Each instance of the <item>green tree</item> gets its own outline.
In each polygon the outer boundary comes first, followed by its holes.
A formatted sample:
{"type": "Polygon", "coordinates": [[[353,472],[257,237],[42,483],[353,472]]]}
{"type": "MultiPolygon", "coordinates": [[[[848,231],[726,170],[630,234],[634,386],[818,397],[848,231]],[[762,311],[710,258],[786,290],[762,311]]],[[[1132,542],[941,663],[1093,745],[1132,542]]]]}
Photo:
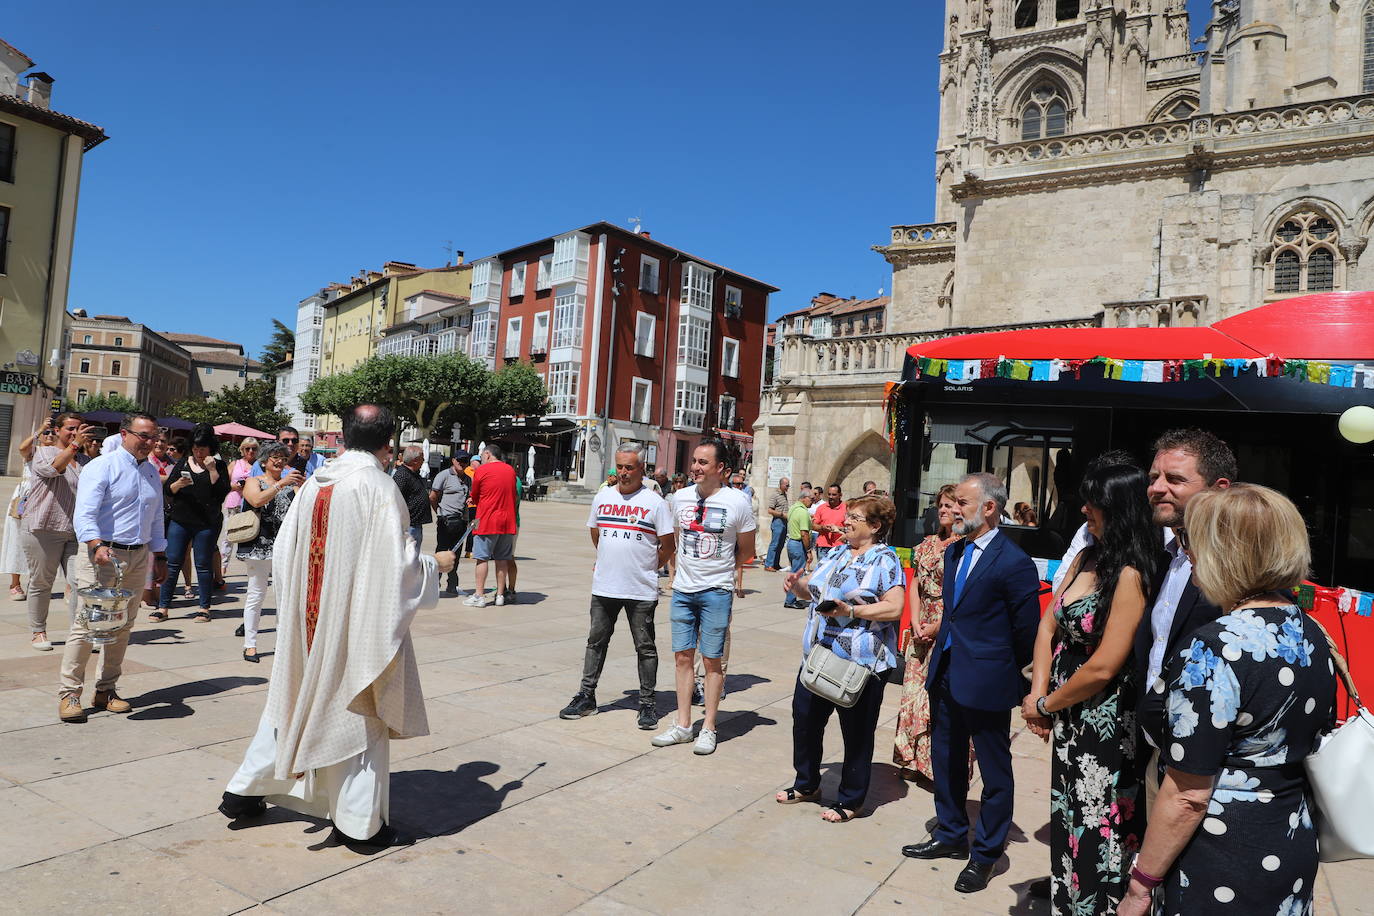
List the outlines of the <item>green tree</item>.
{"type": "Polygon", "coordinates": [[[495,372],[489,372],[481,389],[473,391],[471,396],[451,406],[436,426],[445,427],[459,422],[465,437],[476,441],[484,438],[488,426],[496,419],[506,416],[541,416],[548,410],[548,393],[542,378],[530,363],[517,362],[504,366],[495,372]]]}
{"type": "Polygon", "coordinates": [[[277,319],[272,319],[273,328],[272,337],[260,355],[260,361],[263,365],[264,378],[271,380],[281,371],[283,363],[293,355],[295,344],[294,331],[277,319]]]}
{"type": "Polygon", "coordinates": [[[277,409],[274,382],[267,379],[248,380],[244,386],[225,388],[208,399],[193,398],[182,401],[169,408],[170,415],[194,423],[205,423],[213,425],[235,422],[266,432],[274,434],[278,428],[290,422],[290,414],[277,409]]]}
{"type": "Polygon", "coordinates": [[[143,412],[143,407],[135,401],[123,395],[116,393],[106,392],[93,397],[88,397],[79,405],[69,399],[64,400],[63,407],[64,411],[80,413],[88,413],[105,410],[121,413],[130,413],[143,412]]]}
{"type": "Polygon", "coordinates": [[[300,396],[303,411],[339,416],[358,403],[377,403],[388,407],[397,415],[398,425],[393,437],[399,442],[400,431],[406,426],[414,427],[419,438],[428,438],[436,427],[462,421],[465,431],[478,431],[496,417],[516,413],[541,414],[548,399],[542,380],[529,364],[509,365],[494,373],[479,362],[461,354],[446,354],[432,357],[392,355],[374,357],[360,364],[351,372],[319,378],[300,396]]]}

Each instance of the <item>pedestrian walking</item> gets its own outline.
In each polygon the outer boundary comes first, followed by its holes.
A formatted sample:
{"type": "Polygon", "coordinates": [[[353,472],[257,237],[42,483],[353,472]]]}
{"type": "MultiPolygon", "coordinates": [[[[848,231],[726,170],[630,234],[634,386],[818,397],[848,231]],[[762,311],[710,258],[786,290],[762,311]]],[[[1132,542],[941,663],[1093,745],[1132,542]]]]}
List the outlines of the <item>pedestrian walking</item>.
{"type": "Polygon", "coordinates": [[[490,563],[495,565],[495,604],[503,607],[507,602],[509,563],[514,555],[514,542],[518,529],[516,521],[517,483],[514,469],[503,460],[504,454],[498,446],[489,444],[483,449],[481,466],[474,472],[471,498],[476,507],[477,516],[473,550],[476,563],[474,593],[464,603],[470,606],[485,607],[489,603],[484,593],[490,563]]]}
{"type": "MultiPolygon", "coordinates": [[[[127,621],[102,652],[95,685],[94,708],[115,713],[129,713],[132,705],[117,695],[117,684],[139,604],[136,586],[144,581],[148,565],[152,562],[154,584],[167,579],[166,541],[162,516],[163,490],[155,468],[147,459],[157,438],[156,420],[147,414],[133,413],[125,416],[121,427],[122,447],[92,460],[82,469],[73,519],[77,539],[83,543],[76,553],[76,589],[99,586],[112,587],[118,579],[132,584],[135,594],[127,608],[127,621]]],[[[59,718],[65,722],[84,722],[88,716],[80,701],[92,645],[89,631],[78,615],[73,619],[64,648],[59,691],[59,718]]]]}
{"type": "Polygon", "coordinates": [[[342,419],[345,453],[318,470],[301,488],[273,544],[273,569],[278,598],[278,628],[274,664],[264,712],[240,767],[229,782],[219,810],[233,821],[249,821],[266,813],[267,802],[333,822],[335,840],[365,853],[406,841],[389,824],[389,739],[426,735],[428,724],[409,628],[416,611],[437,604],[439,576],[452,566],[453,555],[422,556],[414,539],[404,536],[409,514],[402,496],[383,470],[396,420],[388,409],[367,403],[350,409],[342,419]]]}
{"type": "Polygon", "coordinates": [[[279,443],[270,443],[260,459],[264,474],[248,478],[243,491],[244,510],[257,513],[259,521],[257,537],[237,545],[237,558],[247,566],[248,581],[240,635],[244,637],[243,658],[252,663],[258,662],[256,641],[263,602],[271,574],[274,543],[297,490],[306,480],[300,471],[286,466],[289,450],[279,443]]]}
{"type": "Polygon", "coordinates": [[[770,523],[771,539],[764,565],[766,571],[779,571],[781,556],[787,538],[788,520],[788,511],[791,505],[789,497],[790,480],[785,477],[779,481],[778,492],[769,500],[768,513],[771,519],[770,523]]]}
{"type": "Polygon", "coordinates": [[[580,690],[560,713],[560,719],[574,719],[597,713],[596,690],[619,612],[624,609],[636,650],[639,680],[639,728],[649,730],[657,726],[656,684],[658,661],[654,632],[654,616],[658,603],[657,571],[675,551],[673,516],[667,503],[645,484],[643,451],[639,445],[623,445],[614,456],[618,483],[604,487],[596,494],[587,524],[597,557],[593,573],[590,613],[591,620],[580,690]]]}
{"type": "Polygon", "coordinates": [[[404,447],[400,463],[392,476],[408,508],[409,518],[408,532],[418,545],[423,544],[423,526],[430,523],[432,519],[432,513],[428,487],[425,480],[419,475],[424,462],[424,451],[421,446],[412,444],[404,447]]]}

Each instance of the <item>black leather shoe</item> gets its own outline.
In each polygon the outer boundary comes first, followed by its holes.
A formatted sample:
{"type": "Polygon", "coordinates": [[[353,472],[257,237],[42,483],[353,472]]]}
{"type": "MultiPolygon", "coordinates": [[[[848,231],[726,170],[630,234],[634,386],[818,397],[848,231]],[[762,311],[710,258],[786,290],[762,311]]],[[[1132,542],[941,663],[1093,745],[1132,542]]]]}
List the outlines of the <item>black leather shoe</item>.
{"type": "Polygon", "coordinates": [[[940,858],[959,859],[967,859],[969,855],[968,848],[959,847],[934,840],[929,840],[922,843],[904,846],[901,851],[904,856],[920,859],[936,859],[940,858]]]}
{"type": "Polygon", "coordinates": [[[994,863],[969,862],[961,872],[954,885],[954,889],[961,893],[973,893],[985,889],[993,872],[994,863]]]}
{"type": "Polygon", "coordinates": [[[370,838],[366,840],[358,840],[345,835],[334,826],[330,837],[336,842],[347,847],[353,851],[365,854],[373,853],[390,847],[411,845],[415,842],[414,838],[402,834],[389,825],[383,824],[380,830],[370,838]]]}
{"type": "Polygon", "coordinates": [[[217,807],[219,811],[231,820],[236,820],[260,816],[266,813],[267,807],[264,797],[258,796],[244,796],[225,791],[223,795],[221,804],[217,807]]]}

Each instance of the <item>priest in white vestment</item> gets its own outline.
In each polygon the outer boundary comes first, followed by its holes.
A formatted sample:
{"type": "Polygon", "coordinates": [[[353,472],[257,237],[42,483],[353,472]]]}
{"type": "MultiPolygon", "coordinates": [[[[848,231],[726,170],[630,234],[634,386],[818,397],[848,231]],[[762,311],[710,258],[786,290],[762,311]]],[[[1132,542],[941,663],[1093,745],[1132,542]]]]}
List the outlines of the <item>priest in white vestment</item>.
{"type": "Polygon", "coordinates": [[[408,535],[409,513],[399,490],[387,473],[394,420],[389,410],[373,405],[357,405],[343,419],[345,453],[316,471],[292,502],[273,548],[273,577],[277,602],[277,637],[266,707],[244,761],[229,783],[220,810],[233,820],[264,814],[267,802],[332,821],[342,843],[384,846],[399,841],[388,823],[389,739],[428,735],[427,718],[408,626],[418,609],[436,606],[440,575],[453,567],[454,554],[420,555],[418,544],[408,535]]]}

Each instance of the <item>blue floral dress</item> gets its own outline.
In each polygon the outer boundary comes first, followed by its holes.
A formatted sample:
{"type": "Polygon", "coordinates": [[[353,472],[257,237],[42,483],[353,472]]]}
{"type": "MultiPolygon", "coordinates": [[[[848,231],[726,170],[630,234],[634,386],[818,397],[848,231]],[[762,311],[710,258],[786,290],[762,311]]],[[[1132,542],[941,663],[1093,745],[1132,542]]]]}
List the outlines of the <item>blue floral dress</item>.
{"type": "MultiPolygon", "coordinates": [[[[1089,698],[1054,715],[1051,796],[1052,911],[1063,916],[1091,916],[1115,912],[1128,884],[1130,867],[1144,833],[1143,761],[1139,752],[1136,675],[1133,666],[1127,663],[1104,688],[1089,698]]],[[[1059,689],[1090,658],[1100,643],[1105,625],[1096,591],[1063,605],[1058,598],[1053,607],[1060,634],[1052,660],[1050,690],[1059,689]]]]}
{"type": "Polygon", "coordinates": [[[1318,841],[1312,818],[1312,800],[1302,764],[1318,737],[1334,721],[1335,673],[1324,636],[1298,607],[1290,606],[1239,609],[1197,629],[1187,648],[1165,661],[1165,671],[1150,689],[1165,696],[1161,721],[1145,722],[1152,736],[1159,736],[1161,764],[1187,773],[1217,777],[1205,818],[1169,873],[1155,906],[1158,914],[1228,914],[1302,916],[1313,913],[1313,888],[1318,866],[1318,841]]]}

